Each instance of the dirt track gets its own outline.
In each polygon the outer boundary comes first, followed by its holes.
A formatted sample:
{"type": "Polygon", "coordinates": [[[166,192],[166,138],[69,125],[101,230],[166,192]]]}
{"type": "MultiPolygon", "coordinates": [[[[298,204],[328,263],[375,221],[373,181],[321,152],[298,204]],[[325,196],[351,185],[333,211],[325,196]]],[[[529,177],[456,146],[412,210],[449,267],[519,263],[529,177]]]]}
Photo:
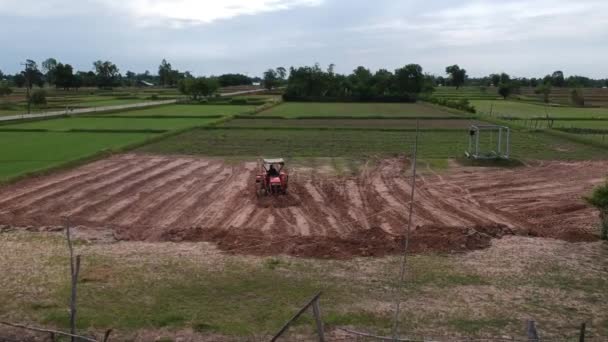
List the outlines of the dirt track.
{"type": "MultiPolygon", "coordinates": [[[[279,198],[257,198],[253,184],[256,163],[227,164],[219,160],[184,157],[151,156],[126,154],[95,162],[76,169],[36,179],[29,179],[0,189],[0,225],[46,227],[62,224],[64,216],[69,216],[73,224],[99,229],[112,229],[117,239],[161,241],[203,240],[216,242],[223,249],[236,252],[267,254],[286,253],[295,255],[325,257],[347,257],[355,255],[380,255],[397,251],[402,241],[401,235],[406,224],[411,181],[407,176],[407,159],[383,160],[365,167],[358,177],[338,177],[305,169],[291,170],[289,195],[279,198]]],[[[597,239],[594,226],[598,215],[580,199],[606,176],[608,162],[550,162],[541,165],[511,169],[475,168],[454,165],[440,175],[423,169],[417,185],[411,248],[415,251],[457,251],[486,247],[492,238],[512,233],[564,239],[570,241],[588,241],[597,239]]]]}

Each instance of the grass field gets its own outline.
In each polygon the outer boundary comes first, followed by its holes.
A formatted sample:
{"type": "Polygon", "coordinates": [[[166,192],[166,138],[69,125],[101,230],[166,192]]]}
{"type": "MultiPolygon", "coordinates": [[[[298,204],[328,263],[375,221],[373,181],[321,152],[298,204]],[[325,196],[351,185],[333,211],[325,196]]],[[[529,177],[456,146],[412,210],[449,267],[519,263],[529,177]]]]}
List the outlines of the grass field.
{"type": "MultiPolygon", "coordinates": [[[[359,157],[367,155],[379,155],[410,154],[416,134],[412,131],[403,132],[346,130],[333,131],[312,129],[302,130],[276,129],[272,130],[262,129],[200,129],[181,134],[140,148],[142,152],[177,154],[198,154],[212,156],[250,156],[317,157],[359,157]]],[[[608,158],[606,149],[588,146],[545,134],[520,131],[513,131],[512,136],[512,152],[514,157],[525,159],[601,159],[608,158]]],[[[423,158],[461,158],[468,145],[467,131],[461,131],[422,131],[420,135],[419,156],[423,158]]]]}
{"type": "Polygon", "coordinates": [[[22,130],[41,129],[53,131],[88,130],[172,130],[196,126],[207,125],[217,119],[191,118],[164,118],[160,119],[144,118],[90,117],[72,117],[66,118],[37,121],[25,123],[5,125],[0,125],[0,130],[10,130],[8,129],[22,130]]]}
{"type": "Polygon", "coordinates": [[[498,100],[494,101],[482,100],[473,100],[471,102],[478,112],[484,114],[490,114],[491,111],[493,116],[508,116],[521,118],[544,117],[549,116],[555,118],[608,118],[608,108],[585,108],[562,106],[545,106],[541,104],[532,104],[523,102],[498,100]]]}
{"type": "MultiPolygon", "coordinates": [[[[390,335],[398,257],[356,259],[345,261],[274,257],[233,256],[220,252],[211,245],[194,243],[153,243],[123,242],[111,244],[93,244],[78,242],[75,253],[83,255],[78,303],[78,326],[80,331],[114,329],[113,339],[134,340],[134,335],[150,331],[147,340],[175,341],[177,336],[199,336],[203,334],[220,334],[240,340],[266,341],[304,303],[317,291],[322,290],[321,307],[324,322],[328,331],[338,326],[354,326],[358,329],[390,335]]],[[[402,331],[411,337],[433,336],[435,340],[455,340],[451,337],[515,336],[517,340],[525,338],[524,320],[533,317],[537,322],[546,340],[574,340],[581,321],[586,321],[590,338],[608,335],[608,319],[603,314],[608,282],[603,271],[608,265],[603,244],[596,242],[577,249],[567,242],[519,237],[497,239],[490,249],[459,255],[411,255],[408,264],[408,279],[403,291],[402,331]]],[[[42,233],[15,233],[0,234],[0,267],[4,275],[0,280],[0,316],[16,321],[37,321],[50,326],[68,327],[69,269],[65,240],[60,236],[42,233]]],[[[285,340],[303,340],[302,335],[314,338],[314,320],[307,312],[290,329],[285,340]]]]}
{"type": "Polygon", "coordinates": [[[0,183],[23,174],[58,166],[65,163],[92,155],[102,150],[117,148],[143,141],[157,133],[205,125],[216,121],[218,116],[228,113],[238,113],[255,107],[221,105],[217,106],[197,105],[172,105],[133,111],[128,111],[102,115],[83,117],[59,118],[18,123],[13,123],[0,125],[0,145],[4,146],[0,152],[0,183]],[[27,130],[46,130],[46,132],[27,132],[27,130]],[[216,118],[203,118],[206,116],[216,116],[216,118]],[[104,130],[117,132],[100,132],[104,130]],[[74,132],[70,130],[90,132],[74,132]]]}
{"type": "Polygon", "coordinates": [[[13,177],[26,173],[60,165],[68,161],[86,157],[102,150],[108,150],[121,147],[141,141],[152,136],[151,134],[133,133],[74,133],[38,132],[0,132],[0,146],[3,146],[0,156],[0,182],[5,181],[13,177]]]}
{"type": "Polygon", "coordinates": [[[317,119],[312,118],[304,119],[284,119],[248,118],[239,118],[229,121],[222,125],[224,127],[240,127],[261,128],[265,127],[274,128],[345,128],[368,129],[416,129],[418,123],[421,129],[447,129],[464,130],[468,128],[474,123],[481,123],[477,120],[455,118],[453,119],[422,120],[402,119],[317,119]]]}
{"type": "Polygon", "coordinates": [[[553,128],[580,128],[599,129],[608,130],[608,120],[555,120],[553,123],[553,128]]]}
{"type": "Polygon", "coordinates": [[[194,117],[199,116],[232,115],[246,113],[255,110],[256,106],[242,105],[181,105],[169,105],[143,109],[133,110],[117,113],[109,113],[104,115],[111,116],[163,116],[167,117],[176,116],[190,116],[194,117]]]}
{"type": "Polygon", "coordinates": [[[442,117],[455,115],[448,109],[422,103],[319,103],[285,103],[260,113],[261,116],[279,116],[288,118],[305,117],[349,116],[354,117],[378,116],[383,117],[426,117],[442,117]]]}
{"type": "MultiPolygon", "coordinates": [[[[117,88],[113,90],[103,90],[91,88],[86,88],[66,91],[61,89],[49,88],[43,89],[47,94],[47,104],[40,106],[32,106],[31,110],[34,113],[38,112],[63,110],[67,107],[74,108],[87,108],[107,106],[122,105],[179,98],[181,96],[176,89],[151,89],[129,88],[117,88]]],[[[0,116],[5,115],[10,115],[23,114],[27,112],[27,105],[25,99],[25,89],[14,89],[14,93],[9,97],[0,100],[0,116]]]]}

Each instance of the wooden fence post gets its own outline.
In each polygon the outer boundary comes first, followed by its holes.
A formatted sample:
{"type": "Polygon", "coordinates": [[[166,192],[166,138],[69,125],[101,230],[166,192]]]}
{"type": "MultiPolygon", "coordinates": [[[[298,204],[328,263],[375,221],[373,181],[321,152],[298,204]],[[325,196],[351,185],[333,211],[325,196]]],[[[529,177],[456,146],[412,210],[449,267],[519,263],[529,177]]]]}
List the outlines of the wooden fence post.
{"type": "Polygon", "coordinates": [[[317,298],[313,303],[313,313],[315,318],[317,330],[319,338],[319,342],[323,342],[325,341],[324,336],[324,330],[323,323],[321,317],[319,298],[317,296],[317,298]]]}
{"type": "Polygon", "coordinates": [[[311,306],[313,306],[313,312],[317,321],[317,326],[319,337],[319,341],[324,342],[324,334],[323,330],[319,330],[319,325],[322,329],[322,324],[320,321],[321,317],[320,316],[320,309],[318,306],[319,297],[321,296],[321,292],[319,292],[302,307],[292,318],[287,321],[279,331],[279,332],[275,334],[271,340],[271,342],[274,342],[285,333],[291,324],[298,318],[311,306]],[[315,310],[315,305],[318,307],[315,310]]]}
{"type": "Polygon", "coordinates": [[[579,338],[579,342],[583,342],[585,341],[586,323],[582,323],[581,325],[579,338]]]}
{"type": "Polygon", "coordinates": [[[531,320],[528,320],[527,323],[527,333],[528,341],[531,342],[538,342],[539,340],[538,333],[536,328],[535,321],[531,320]]]}

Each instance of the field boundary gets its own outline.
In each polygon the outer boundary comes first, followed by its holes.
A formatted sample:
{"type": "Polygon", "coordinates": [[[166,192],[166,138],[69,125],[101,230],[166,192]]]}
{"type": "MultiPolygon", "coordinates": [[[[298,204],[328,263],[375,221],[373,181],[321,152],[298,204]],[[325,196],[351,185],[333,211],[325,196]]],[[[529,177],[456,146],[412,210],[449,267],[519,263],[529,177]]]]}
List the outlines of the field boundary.
{"type": "MultiPolygon", "coordinates": [[[[41,168],[24,173],[4,180],[0,180],[0,185],[7,185],[12,184],[26,178],[33,177],[39,177],[47,175],[51,173],[76,167],[98,160],[109,157],[115,154],[127,152],[138,148],[145,145],[149,144],[177,135],[198,129],[202,129],[207,128],[204,126],[194,126],[175,130],[171,130],[143,140],[120,147],[101,150],[97,152],[78,158],[63,162],[56,165],[41,168]]],[[[48,133],[71,133],[69,132],[55,131],[45,132],[48,133]]],[[[212,124],[211,122],[206,125],[212,124]]]]}

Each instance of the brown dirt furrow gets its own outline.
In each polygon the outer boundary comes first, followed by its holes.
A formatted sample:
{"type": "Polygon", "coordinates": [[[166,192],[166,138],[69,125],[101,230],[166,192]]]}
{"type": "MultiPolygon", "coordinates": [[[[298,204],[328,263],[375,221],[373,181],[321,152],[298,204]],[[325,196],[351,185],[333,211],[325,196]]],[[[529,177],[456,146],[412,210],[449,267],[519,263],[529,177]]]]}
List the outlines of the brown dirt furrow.
{"type": "Polygon", "coordinates": [[[21,215],[24,216],[36,215],[39,213],[51,212],[62,213],[58,215],[70,216],[63,212],[69,212],[74,208],[68,204],[75,203],[79,203],[82,199],[91,200],[91,195],[99,191],[104,191],[107,186],[119,183],[125,179],[132,176],[145,174],[159,165],[159,161],[145,161],[138,165],[127,168],[122,168],[109,174],[97,176],[90,179],[85,182],[81,182],[64,187],[64,189],[45,196],[39,200],[37,204],[21,215]],[[99,182],[100,177],[104,180],[99,182]]]}
{"type": "MultiPolygon", "coordinates": [[[[210,241],[229,252],[269,255],[280,253],[300,256],[336,258],[390,254],[399,252],[408,218],[412,180],[408,169],[410,164],[406,158],[368,161],[357,175],[340,175],[322,164],[330,159],[317,159],[313,168],[292,168],[288,195],[257,197],[254,180],[256,163],[228,163],[215,159],[127,154],[115,156],[76,169],[0,187],[0,198],[8,207],[0,218],[0,224],[44,226],[61,224],[61,215],[70,215],[73,223],[98,230],[111,230],[118,239],[158,241],[210,241]]],[[[608,174],[608,161],[591,162],[545,162],[517,168],[465,167],[451,161],[449,170],[436,173],[429,169],[417,177],[411,246],[413,252],[459,252],[488,246],[491,240],[507,234],[518,234],[562,239],[568,241],[593,241],[598,239],[597,225],[598,213],[581,199],[608,174]]]]}
{"type": "MultiPolygon", "coordinates": [[[[42,177],[37,177],[19,182],[19,186],[12,185],[5,188],[7,195],[0,199],[0,205],[4,206],[7,203],[18,201],[20,197],[25,197],[34,193],[46,191],[56,187],[64,188],[66,182],[70,182],[73,180],[79,180],[83,177],[88,176],[96,170],[101,169],[107,170],[104,172],[112,172],[111,165],[117,164],[114,160],[110,160],[106,159],[106,160],[96,162],[86,165],[74,172],[63,172],[52,176],[42,177]]],[[[118,165],[115,167],[126,167],[123,165],[118,165]]],[[[94,176],[98,176],[96,173],[94,176]]]]}
{"type": "MultiPolygon", "coordinates": [[[[117,203],[124,201],[124,197],[129,195],[133,192],[139,192],[141,187],[147,183],[174,171],[186,162],[180,159],[176,160],[166,159],[155,160],[154,166],[146,167],[125,177],[120,177],[97,187],[96,191],[90,192],[84,204],[62,213],[62,214],[70,217],[75,220],[86,221],[90,224],[101,223],[103,219],[108,216],[107,210],[117,203]]],[[[86,194],[79,194],[79,196],[86,196],[86,194]]]]}
{"type": "Polygon", "coordinates": [[[150,224],[141,221],[146,219],[150,219],[150,213],[155,213],[161,211],[167,207],[173,205],[176,195],[185,193],[197,183],[204,179],[213,172],[213,167],[209,168],[209,161],[195,161],[187,167],[180,170],[164,181],[163,188],[153,191],[142,193],[131,210],[122,215],[118,215],[115,219],[116,224],[126,226],[137,224],[150,224]]]}
{"type": "Polygon", "coordinates": [[[160,193],[162,188],[166,188],[167,183],[174,179],[180,173],[182,168],[186,168],[195,162],[187,160],[177,160],[157,169],[157,172],[150,173],[144,180],[138,179],[135,183],[120,191],[125,191],[125,196],[120,196],[120,200],[109,203],[101,210],[97,210],[97,213],[91,216],[91,220],[98,222],[114,222],[117,217],[132,210],[145,195],[152,193],[160,193]],[[138,191],[128,191],[134,188],[138,191]]]}
{"type": "Polygon", "coordinates": [[[50,198],[55,199],[64,194],[69,193],[76,189],[80,189],[88,185],[97,183],[100,177],[110,177],[116,174],[123,172],[131,167],[131,165],[121,165],[119,162],[107,165],[99,165],[103,171],[98,173],[76,173],[79,175],[72,177],[62,177],[60,181],[54,181],[48,186],[35,187],[31,190],[27,187],[23,187],[24,191],[21,191],[21,195],[17,196],[8,196],[9,199],[8,204],[2,212],[3,213],[10,211],[28,211],[32,207],[39,208],[38,202],[46,200],[50,198]]]}

